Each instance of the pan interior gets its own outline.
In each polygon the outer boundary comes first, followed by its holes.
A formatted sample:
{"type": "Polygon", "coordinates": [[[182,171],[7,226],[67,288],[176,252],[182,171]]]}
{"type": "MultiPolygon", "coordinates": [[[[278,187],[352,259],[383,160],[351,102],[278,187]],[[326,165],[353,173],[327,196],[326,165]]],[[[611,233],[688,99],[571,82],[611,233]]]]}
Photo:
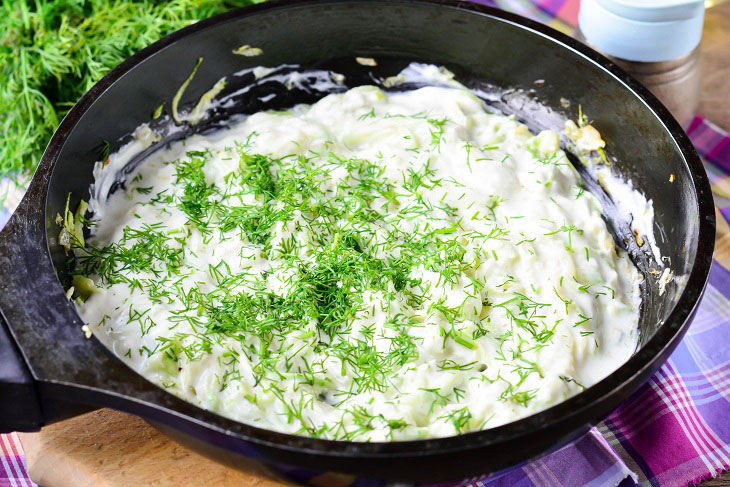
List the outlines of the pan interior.
{"type": "MultiPolygon", "coordinates": [[[[181,105],[190,108],[219,79],[226,76],[229,83],[220,97],[240,91],[253,83],[253,77],[231,75],[254,66],[298,65],[305,69],[322,69],[344,74],[348,87],[371,84],[399,72],[412,61],[446,66],[460,82],[483,93],[489,109],[515,116],[533,130],[552,129],[560,133],[566,119],[577,119],[580,106],[607,141],[606,153],[613,159],[612,171],[631,182],[654,203],[656,240],[666,263],[678,277],[661,295],[656,282],[657,263],[636,246],[625,221],[608,222],[618,244],[627,247],[633,260],[644,276],[639,349],[647,342],[673,309],[683,288],[681,276],[688,274],[695,259],[699,217],[692,175],[681,151],[660,119],[624,84],[594,62],[558,42],[519,25],[435,4],[417,6],[409,2],[383,2],[375,8],[362,8],[362,4],[321,2],[300,7],[307,13],[299,16],[297,7],[234,18],[182,38],[135,66],[97,98],[70,134],[54,168],[47,199],[46,226],[49,245],[61,286],[69,287],[67,257],[57,242],[56,214],[63,213],[68,193],[72,193],[71,208],[88,196],[88,189],[93,180],[92,169],[106,140],[113,151],[125,144],[136,127],[150,121],[156,108],[164,103],[166,113],[178,87],[202,56],[203,63],[184,94],[181,105]],[[252,58],[232,54],[241,45],[260,47],[263,54],[252,58]],[[373,57],[378,66],[364,66],[354,61],[356,56],[373,57]]],[[[314,102],[326,94],[310,87],[284,89],[280,83],[262,83],[234,98],[235,102],[216,110],[204,124],[170,133],[166,142],[196,131],[216,130],[233,115],[314,102]],[[273,93],[279,95],[264,103],[260,100],[273,93]]]]}

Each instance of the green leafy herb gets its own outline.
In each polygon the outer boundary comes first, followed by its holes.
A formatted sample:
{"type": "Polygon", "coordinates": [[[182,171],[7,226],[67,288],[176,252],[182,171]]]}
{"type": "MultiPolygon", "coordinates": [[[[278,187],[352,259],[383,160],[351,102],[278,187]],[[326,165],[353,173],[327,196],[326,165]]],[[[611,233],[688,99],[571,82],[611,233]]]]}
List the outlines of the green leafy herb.
{"type": "Polygon", "coordinates": [[[34,169],[59,121],[80,96],[113,67],[132,54],[171,32],[228,9],[255,3],[261,0],[172,0],[164,2],[149,0],[4,0],[0,5],[0,109],[0,176],[18,177],[34,169]]]}

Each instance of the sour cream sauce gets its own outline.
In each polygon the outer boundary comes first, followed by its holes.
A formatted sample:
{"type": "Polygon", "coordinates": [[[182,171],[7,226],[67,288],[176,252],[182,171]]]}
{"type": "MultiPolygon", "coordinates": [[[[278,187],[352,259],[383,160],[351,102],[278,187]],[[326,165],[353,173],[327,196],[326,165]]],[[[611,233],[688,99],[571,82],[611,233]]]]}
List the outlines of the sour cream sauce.
{"type": "MultiPolygon", "coordinates": [[[[513,118],[486,113],[479,99],[465,90],[431,86],[404,93],[388,93],[367,85],[283,112],[261,112],[210,136],[193,136],[154,154],[129,177],[125,190],[90,202],[96,221],[88,247],[100,249],[107,268],[91,265],[88,273],[99,289],[77,308],[97,338],[146,378],[184,399],[238,421],[288,433],[364,442],[441,437],[502,425],[552,406],[602,379],[625,362],[636,349],[640,275],[625,253],[617,249],[602,218],[598,199],[581,188],[580,178],[561,150],[557,133],[548,130],[535,135],[513,118]]],[[[97,171],[97,184],[126,158],[123,150],[97,171]]]]}

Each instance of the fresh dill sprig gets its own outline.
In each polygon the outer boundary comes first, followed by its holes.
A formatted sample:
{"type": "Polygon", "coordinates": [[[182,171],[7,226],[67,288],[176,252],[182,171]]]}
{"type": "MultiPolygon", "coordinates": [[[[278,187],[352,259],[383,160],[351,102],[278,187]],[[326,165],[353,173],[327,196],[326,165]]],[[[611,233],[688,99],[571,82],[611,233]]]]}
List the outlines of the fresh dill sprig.
{"type": "Polygon", "coordinates": [[[4,0],[0,5],[0,176],[19,177],[35,168],[50,137],[67,110],[96,82],[110,69],[134,53],[169,33],[231,8],[257,3],[262,0],[173,0],[162,2],[143,0],[4,0]]]}

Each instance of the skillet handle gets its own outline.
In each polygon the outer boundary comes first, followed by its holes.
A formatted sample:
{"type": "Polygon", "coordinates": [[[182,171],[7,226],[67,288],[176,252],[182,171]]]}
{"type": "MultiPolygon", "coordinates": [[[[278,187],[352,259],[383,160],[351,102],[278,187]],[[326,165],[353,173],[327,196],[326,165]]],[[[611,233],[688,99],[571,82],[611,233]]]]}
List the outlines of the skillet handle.
{"type": "MultiPolygon", "coordinates": [[[[27,290],[18,290],[17,281],[39,279],[28,266],[21,265],[22,261],[37,259],[37,251],[31,243],[41,240],[38,236],[43,223],[42,216],[37,214],[39,208],[44,208],[43,201],[46,192],[38,186],[44,181],[46,168],[39,168],[25,196],[17,209],[0,233],[0,433],[19,431],[38,431],[42,426],[87,412],[96,408],[75,401],[77,394],[72,385],[53,384],[58,388],[65,389],[63,394],[52,395],[47,392],[48,382],[38,378],[33,366],[24,353],[15,323],[11,318],[18,310],[19,302],[25,302],[21,298],[28,294],[27,290]]],[[[54,352],[49,347],[49,354],[54,352]]]]}
{"type": "Polygon", "coordinates": [[[45,165],[38,169],[22,201],[8,222],[0,231],[0,433],[16,431],[37,431],[43,426],[91,411],[97,407],[84,404],[79,398],[80,388],[72,383],[38,374],[38,365],[32,361],[25,345],[39,339],[50,360],[54,353],[54,335],[37,336],[34,332],[44,327],[37,316],[29,317],[23,314],[21,306],[33,307],[33,288],[21,284],[31,282],[41,285],[45,276],[40,261],[47,258],[43,239],[45,199],[49,167],[45,165]],[[26,320],[22,323],[18,321],[18,315],[26,320]]]}
{"type": "Polygon", "coordinates": [[[0,312],[0,433],[6,433],[16,431],[26,432],[39,430],[43,421],[37,390],[29,370],[16,345],[0,312]]]}

